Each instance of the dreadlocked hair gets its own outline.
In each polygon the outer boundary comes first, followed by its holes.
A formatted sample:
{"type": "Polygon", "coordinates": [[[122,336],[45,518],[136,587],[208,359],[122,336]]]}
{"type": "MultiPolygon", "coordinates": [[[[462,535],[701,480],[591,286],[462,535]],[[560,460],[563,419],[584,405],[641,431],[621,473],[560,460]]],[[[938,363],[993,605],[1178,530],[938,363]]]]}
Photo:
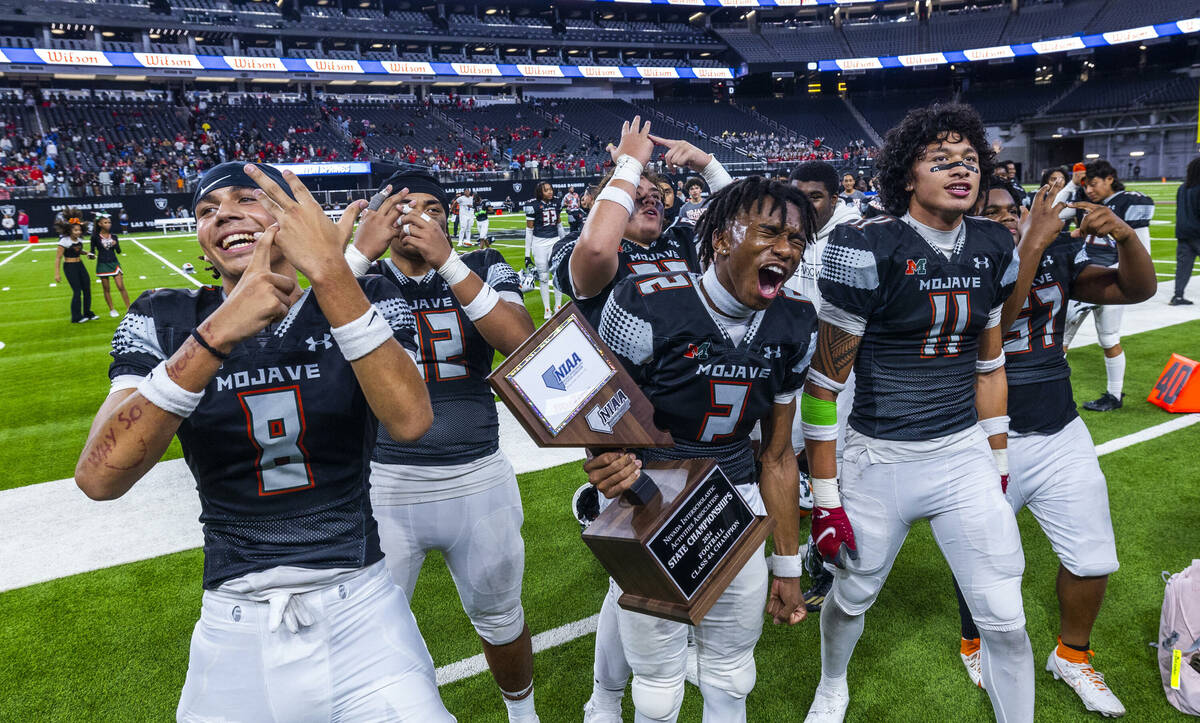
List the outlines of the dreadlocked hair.
{"type": "Polygon", "coordinates": [[[755,175],[746,177],[728,185],[711,196],[696,228],[695,237],[698,241],[701,265],[707,267],[712,263],[714,255],[713,237],[729,227],[739,215],[761,210],[773,215],[786,216],[787,205],[793,205],[799,209],[801,225],[806,239],[806,245],[813,242],[816,229],[816,214],[806,195],[789,183],[755,175]]]}
{"type": "Polygon", "coordinates": [[[977,111],[969,105],[958,103],[934,103],[929,106],[911,110],[898,125],[887,132],[885,141],[877,160],[879,194],[883,205],[890,214],[902,217],[908,210],[912,192],[905,187],[912,181],[912,166],[929,144],[958,135],[973,146],[979,157],[981,179],[990,179],[995,169],[995,154],[987,139],[984,125],[977,111]]]}

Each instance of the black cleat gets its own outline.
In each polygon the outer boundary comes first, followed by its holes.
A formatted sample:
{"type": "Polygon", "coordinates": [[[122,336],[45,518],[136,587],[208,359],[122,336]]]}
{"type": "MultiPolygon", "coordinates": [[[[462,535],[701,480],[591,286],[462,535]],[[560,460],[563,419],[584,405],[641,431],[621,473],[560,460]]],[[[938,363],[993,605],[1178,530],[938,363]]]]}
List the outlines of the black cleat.
{"type": "Polygon", "coordinates": [[[833,574],[825,569],[820,553],[810,538],[804,561],[805,569],[812,581],[811,587],[802,594],[808,612],[819,612],[823,603],[833,584],[833,574]]]}
{"type": "Polygon", "coordinates": [[[589,483],[584,483],[575,491],[572,501],[572,510],[574,516],[580,524],[585,530],[600,514],[599,495],[597,488],[589,483]]]}
{"type": "Polygon", "coordinates": [[[1123,392],[1120,399],[1109,393],[1105,392],[1102,396],[1095,400],[1082,404],[1083,408],[1090,411],[1103,412],[1119,409],[1123,406],[1123,398],[1125,395],[1123,392]]]}
{"type": "Polygon", "coordinates": [[[1169,300],[1168,305],[1175,306],[1193,305],[1193,302],[1181,296],[1174,296],[1169,300]]]}

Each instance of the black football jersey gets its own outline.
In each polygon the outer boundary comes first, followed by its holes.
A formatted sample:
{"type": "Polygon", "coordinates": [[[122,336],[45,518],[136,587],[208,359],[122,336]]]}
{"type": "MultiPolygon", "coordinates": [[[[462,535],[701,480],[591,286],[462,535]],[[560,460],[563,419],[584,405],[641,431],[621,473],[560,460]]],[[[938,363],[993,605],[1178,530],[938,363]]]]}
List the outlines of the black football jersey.
{"type": "Polygon", "coordinates": [[[578,234],[569,235],[558,242],[553,249],[550,264],[556,286],[573,299],[585,316],[594,326],[600,324],[600,315],[607,297],[619,282],[632,275],[672,272],[685,272],[700,273],[700,266],[690,230],[676,227],[666,231],[647,248],[622,238],[618,255],[618,266],[612,281],[596,296],[586,299],[578,299],[570,279],[570,257],[578,240],[578,234]]]}
{"type": "MultiPolygon", "coordinates": [[[[427,385],[434,413],[432,427],[422,438],[414,442],[397,442],[380,426],[373,460],[380,463],[431,466],[463,464],[494,453],[498,448],[498,417],[493,394],[487,382],[495,352],[468,318],[444,279],[432,269],[422,279],[416,280],[403,275],[389,259],[375,265],[370,271],[382,274],[398,287],[416,319],[418,350],[417,364],[427,385]]],[[[486,283],[502,294],[511,293],[510,301],[521,303],[518,276],[497,251],[485,248],[462,255],[463,262],[486,283]]]]}
{"type": "Polygon", "coordinates": [[[769,414],[776,396],[801,389],[815,339],[816,313],[811,303],[787,289],[766,309],[756,313],[742,342],[736,346],[715,320],[700,296],[697,275],[683,272],[628,277],[616,285],[604,306],[598,332],[655,407],[654,424],[671,433],[675,448],[641,450],[645,460],[713,457],[734,484],[756,482],[749,435],[756,422],[769,414]]]}
{"type": "Polygon", "coordinates": [[[525,213],[527,221],[533,221],[533,235],[542,238],[557,237],[560,223],[560,214],[559,207],[553,200],[547,201],[540,199],[534,199],[525,203],[525,213]]]}
{"type": "MultiPolygon", "coordinates": [[[[1148,228],[1153,217],[1155,205],[1151,198],[1138,192],[1128,191],[1119,191],[1104,202],[1116,215],[1127,223],[1134,230],[1148,228]]],[[[1117,241],[1110,237],[1087,236],[1085,240],[1087,253],[1092,262],[1104,266],[1112,266],[1118,263],[1117,241]]]]}
{"type": "MultiPolygon", "coordinates": [[[[369,500],[369,461],[378,426],[350,365],[338,347],[313,292],[307,290],[281,321],[237,346],[207,386],[197,410],[180,424],[178,434],[186,463],[197,481],[205,541],[204,587],[212,590],[229,580],[284,564],[309,568],[358,568],[383,558],[369,500]]],[[[145,292],[132,305],[113,336],[110,378],[126,375],[145,376],[161,361],[172,356],[200,323],[222,304],[222,290],[207,286],[199,290],[161,289],[145,292]]],[[[378,275],[359,279],[364,292],[389,322],[399,342],[414,350],[414,319],[398,289],[378,275]]]]}
{"type": "Polygon", "coordinates": [[[862,434],[879,439],[928,440],[966,429],[977,421],[974,405],[975,368],[979,336],[988,322],[991,310],[1003,303],[1015,285],[1018,266],[1011,234],[1001,225],[986,219],[964,218],[965,230],[949,259],[903,220],[882,214],[868,220],[836,226],[823,253],[818,287],[824,302],[867,321],[854,369],[858,380],[849,424],[862,434]]]}
{"type": "Polygon", "coordinates": [[[1068,233],[1061,233],[1044,253],[1019,316],[1004,337],[1005,365],[1008,383],[1008,413],[1011,429],[1024,433],[1054,433],[1077,416],[1069,379],[1070,371],[1063,348],[1063,334],[1068,305],[1077,279],[1084,268],[1092,263],[1081,239],[1073,239],[1068,233]]]}

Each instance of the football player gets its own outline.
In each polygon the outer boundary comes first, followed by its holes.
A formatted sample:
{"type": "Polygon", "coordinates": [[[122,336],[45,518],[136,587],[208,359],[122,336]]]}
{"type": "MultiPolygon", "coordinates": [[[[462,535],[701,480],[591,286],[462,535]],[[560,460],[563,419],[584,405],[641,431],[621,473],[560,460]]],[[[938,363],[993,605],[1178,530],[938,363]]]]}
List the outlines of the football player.
{"type": "MultiPolygon", "coordinates": [[[[798,551],[797,469],[791,444],[791,420],[814,340],[816,312],[810,303],[785,287],[816,227],[811,204],[791,185],[754,176],[733,183],[714,194],[698,228],[705,273],[672,272],[628,277],[615,286],[604,307],[598,332],[653,403],[655,424],[671,433],[675,446],[629,453],[617,451],[601,453],[584,464],[590,482],[611,499],[637,480],[642,462],[713,457],[751,509],[775,519],[773,566],[776,574],[768,595],[768,568],[761,550],[750,558],[693,632],[698,654],[698,683],[704,699],[704,721],[711,723],[746,721],[746,700],[757,678],[753,651],[761,632],[764,605],[776,623],[796,624],[806,616],[799,581],[802,564],[798,551]],[[760,419],[764,424],[761,472],[757,473],[749,433],[760,419]]],[[[620,638],[634,675],[632,689],[637,721],[675,721],[683,700],[689,626],[621,608],[617,613],[620,638]]]]}
{"type": "MultiPolygon", "coordinates": [[[[718,160],[685,141],[669,140],[650,135],[650,124],[637,117],[623,124],[619,145],[608,147],[616,166],[596,187],[595,198],[581,234],[565,238],[555,246],[552,265],[560,289],[564,289],[594,326],[599,326],[601,311],[615,284],[628,276],[666,271],[700,273],[700,266],[690,233],[664,232],[661,193],[655,182],[659,176],[644,170],[656,143],[667,147],[666,162],[703,173],[712,189],[724,188],[732,180],[718,160]]],[[[623,693],[630,675],[617,629],[617,596],[612,585],[603,603],[597,627],[593,693],[585,707],[585,723],[619,723],[623,693]]],[[[585,524],[600,513],[602,501],[592,485],[584,484],[572,499],[573,514],[585,524]]]]}
{"type": "MultiPolygon", "coordinates": [[[[1085,302],[1078,302],[1064,335],[1064,345],[1068,347],[1089,311],[1094,314],[1098,342],[1105,355],[1106,391],[1098,398],[1082,405],[1085,410],[1100,412],[1116,410],[1123,406],[1123,385],[1126,360],[1120,341],[1120,327],[1124,306],[1119,302],[1111,306],[1101,305],[1077,307],[1085,302]]],[[[1148,253],[1150,249],[1149,225],[1154,213],[1154,200],[1140,193],[1126,190],[1113,167],[1107,160],[1099,159],[1086,164],[1082,188],[1090,203],[1105,205],[1121,220],[1134,231],[1148,253]]],[[[1090,235],[1085,238],[1085,248],[1092,263],[1112,268],[1118,264],[1118,241],[1114,237],[1090,235]]]]}
{"type": "Polygon", "coordinates": [[[189,666],[177,712],[178,721],[224,720],[289,721],[370,720],[453,721],[439,700],[432,663],[401,589],[393,584],[384,562],[368,494],[369,459],[379,423],[396,439],[416,440],[431,426],[430,400],[408,349],[414,350],[414,319],[398,289],[378,276],[355,280],[342,255],[360,206],[352,203],[335,226],[295,175],[263,165],[232,162],[215,165],[200,180],[192,202],[200,247],[220,276],[221,287],[155,290],[141,294],[122,321],[112,341],[112,390],[97,414],[74,475],[79,486],[93,500],[119,498],[158,461],[176,435],[200,493],[205,543],[203,610],[192,637],[189,666]],[[297,271],[311,282],[309,290],[298,286],[297,271]]]}
{"type": "Polygon", "coordinates": [[[823,255],[819,284],[822,300],[819,335],[801,406],[815,502],[812,533],[823,558],[835,565],[835,582],[821,610],[822,674],[807,719],[809,723],[842,722],[849,703],[846,671],[867,611],[874,602],[913,523],[926,518],[981,630],[984,680],[999,722],[1033,720],[1033,665],[1021,600],[1022,551],[1018,528],[1002,493],[1007,438],[1006,395],[1000,315],[1019,270],[1010,232],[995,222],[965,216],[975,206],[982,180],[991,177],[994,156],[978,113],[963,104],[936,105],[911,111],[888,135],[878,160],[882,200],[890,214],[835,228],[823,255]],[[852,368],[858,378],[843,451],[840,491],[836,456],[837,398],[852,368]]]}
{"type": "Polygon", "coordinates": [[[543,318],[548,318],[562,306],[562,288],[556,285],[550,262],[551,256],[555,245],[563,236],[559,207],[554,201],[554,192],[550,182],[542,181],[535,186],[535,196],[525,207],[526,221],[525,244],[525,266],[533,265],[536,269],[543,306],[543,318]],[[553,288],[555,305],[551,306],[551,292],[553,288]]]}
{"type": "MultiPolygon", "coordinates": [[[[1056,648],[1049,654],[1045,669],[1071,686],[1089,709],[1110,716],[1122,716],[1126,710],[1091,663],[1090,633],[1100,608],[1109,576],[1118,566],[1105,482],[1091,437],[1076,410],[1062,340],[1068,299],[1097,304],[1136,304],[1152,296],[1157,286],[1152,260],[1134,230],[1107,207],[1085,202],[1069,205],[1085,212],[1081,227],[1069,234],[1061,233],[1061,212],[1068,205],[1053,203],[1064,182],[1044,186],[1035,194],[1031,213],[1021,234],[1019,201],[1007,185],[991,188],[982,214],[1008,227],[1018,245],[1020,268],[1014,292],[1005,304],[1002,316],[1008,392],[1010,474],[1005,496],[1015,513],[1028,505],[1061,560],[1056,585],[1060,608],[1060,631],[1056,648]],[[1091,262],[1082,240],[1090,235],[1115,238],[1120,262],[1115,269],[1091,262]]],[[[960,594],[962,632],[961,655],[973,682],[980,686],[979,634],[960,594]]]]}
{"type": "Polygon", "coordinates": [[[488,236],[489,218],[490,210],[488,202],[481,197],[477,195],[476,200],[475,218],[478,231],[478,244],[480,248],[487,248],[491,245],[488,236]]]}
{"type": "Polygon", "coordinates": [[[457,245],[469,245],[474,218],[474,210],[475,198],[471,189],[466,189],[455,199],[459,218],[457,240],[457,245]]]}
{"type": "MultiPolygon", "coordinates": [[[[843,201],[839,195],[839,177],[832,165],[822,161],[809,161],[797,165],[789,176],[789,182],[804,194],[813,206],[818,230],[812,243],[806,246],[801,264],[788,282],[788,286],[810,300],[819,311],[822,303],[817,281],[819,275],[821,255],[834,228],[843,223],[850,223],[862,219],[857,206],[843,201]]],[[[805,550],[806,569],[812,579],[812,587],[803,594],[809,612],[818,612],[833,582],[833,574],[822,565],[819,553],[810,535],[805,550]]],[[[842,392],[843,403],[839,408],[838,452],[840,453],[854,389],[854,376],[852,371],[842,392]]],[[[801,421],[797,416],[793,424],[793,446],[798,455],[804,451],[804,441],[801,421]]]]}
{"type": "Polygon", "coordinates": [[[381,542],[392,576],[411,599],[426,553],[441,550],[507,707],[510,722],[536,722],[533,700],[533,652],[521,602],[524,549],[520,531],[523,515],[514,469],[499,447],[498,418],[492,391],[486,381],[496,349],[507,356],[535,330],[519,290],[516,273],[495,250],[485,249],[459,256],[452,248],[447,231],[447,196],[436,179],[423,173],[401,172],[387,180],[383,193],[390,194],[377,211],[367,211],[346,254],[353,270],[380,274],[398,286],[417,320],[418,367],[427,384],[434,411],[434,424],[418,442],[395,440],[382,429],[371,462],[371,502],[379,523],[381,542]],[[366,269],[367,260],[380,258],[390,247],[391,255],[366,269]]]}
{"type": "Polygon", "coordinates": [[[562,208],[567,213],[570,233],[577,233],[580,231],[585,214],[581,208],[581,197],[575,190],[574,186],[571,186],[563,197],[562,208]]]}

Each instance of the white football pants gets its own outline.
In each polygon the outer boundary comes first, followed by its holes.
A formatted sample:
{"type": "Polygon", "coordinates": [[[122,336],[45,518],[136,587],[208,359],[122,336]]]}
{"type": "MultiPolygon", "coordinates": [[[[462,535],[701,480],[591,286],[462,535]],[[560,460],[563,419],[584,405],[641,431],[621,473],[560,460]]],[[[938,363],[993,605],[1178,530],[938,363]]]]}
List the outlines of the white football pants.
{"type": "Polygon", "coordinates": [[[534,236],[531,246],[532,257],[539,277],[538,283],[543,305],[545,317],[549,317],[555,309],[563,304],[562,291],[556,288],[549,264],[554,246],[557,242],[557,237],[545,238],[534,236]],[[555,294],[555,305],[551,307],[551,288],[555,294]]]}
{"type": "Polygon", "coordinates": [[[394,584],[382,560],[346,582],[296,596],[315,618],[313,624],[292,634],[283,624],[274,632],[268,631],[269,604],[228,592],[204,591],[201,614],[192,635],[188,672],[177,710],[178,722],[245,721],[287,723],[373,720],[377,721],[450,722],[455,720],[442,705],[435,680],[433,663],[401,589],[394,584]]]}

